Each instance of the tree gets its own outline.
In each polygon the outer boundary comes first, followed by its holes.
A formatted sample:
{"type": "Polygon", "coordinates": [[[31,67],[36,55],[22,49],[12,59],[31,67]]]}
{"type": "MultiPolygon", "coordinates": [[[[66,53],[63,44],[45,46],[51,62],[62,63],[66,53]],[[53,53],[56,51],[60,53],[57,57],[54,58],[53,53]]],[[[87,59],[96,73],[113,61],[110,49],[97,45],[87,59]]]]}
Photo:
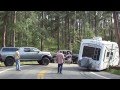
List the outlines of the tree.
{"type": "Polygon", "coordinates": [[[120,53],[120,24],[119,26],[120,22],[118,18],[119,18],[119,12],[117,11],[113,11],[114,24],[115,30],[115,34],[116,38],[119,48],[119,55],[120,53]]]}
{"type": "Polygon", "coordinates": [[[78,53],[79,51],[78,49],[80,45],[81,39],[86,38],[91,38],[94,36],[101,36],[104,40],[108,40],[115,41],[115,36],[116,36],[120,35],[116,32],[116,35],[113,25],[116,23],[113,23],[112,18],[113,20],[112,13],[113,12],[107,11],[0,11],[0,31],[1,29],[2,33],[0,33],[0,40],[1,46],[26,46],[33,46],[38,48],[42,50],[48,50],[55,51],[61,49],[69,49],[73,51],[74,52],[78,53]]]}
{"type": "Polygon", "coordinates": [[[13,33],[12,42],[12,46],[15,47],[15,31],[16,19],[16,11],[13,11],[13,27],[14,25],[13,29],[13,33]]]}
{"type": "Polygon", "coordinates": [[[6,10],[4,13],[3,20],[4,24],[3,22],[3,28],[2,41],[2,47],[5,47],[6,46],[6,42],[5,44],[6,40],[6,32],[7,28],[5,27],[7,27],[7,23],[8,13],[6,10]]]}

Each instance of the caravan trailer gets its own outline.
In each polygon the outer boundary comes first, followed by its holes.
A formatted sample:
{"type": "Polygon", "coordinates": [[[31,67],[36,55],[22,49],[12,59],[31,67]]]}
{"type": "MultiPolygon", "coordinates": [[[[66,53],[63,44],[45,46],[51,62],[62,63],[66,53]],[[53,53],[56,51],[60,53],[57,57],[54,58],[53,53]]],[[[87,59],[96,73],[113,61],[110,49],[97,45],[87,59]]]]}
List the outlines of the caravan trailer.
{"type": "Polygon", "coordinates": [[[99,37],[95,37],[92,39],[82,39],[81,43],[80,48],[78,59],[78,63],[79,67],[83,67],[91,70],[99,70],[97,71],[103,70],[109,67],[110,66],[117,66],[119,63],[119,51],[118,44],[115,42],[105,41],[101,39],[103,38],[99,37]]]}

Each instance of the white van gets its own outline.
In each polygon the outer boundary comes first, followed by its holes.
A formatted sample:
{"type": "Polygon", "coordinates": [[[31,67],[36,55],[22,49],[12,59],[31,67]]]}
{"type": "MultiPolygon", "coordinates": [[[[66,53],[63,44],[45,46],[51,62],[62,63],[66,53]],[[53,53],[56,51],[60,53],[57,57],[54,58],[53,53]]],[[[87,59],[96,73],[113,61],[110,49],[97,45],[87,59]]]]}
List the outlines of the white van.
{"type": "Polygon", "coordinates": [[[115,42],[105,41],[101,39],[103,38],[99,37],[95,37],[92,39],[83,39],[81,42],[79,53],[78,60],[78,65],[81,67],[87,68],[91,70],[103,70],[109,67],[110,66],[115,66],[119,64],[119,51],[118,44],[115,42]]]}

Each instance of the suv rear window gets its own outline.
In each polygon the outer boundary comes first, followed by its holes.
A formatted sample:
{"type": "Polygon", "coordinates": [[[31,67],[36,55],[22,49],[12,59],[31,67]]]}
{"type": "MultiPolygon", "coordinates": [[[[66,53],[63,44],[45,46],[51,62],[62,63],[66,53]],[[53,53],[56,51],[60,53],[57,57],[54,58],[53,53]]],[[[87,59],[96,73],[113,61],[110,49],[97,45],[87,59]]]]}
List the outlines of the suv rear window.
{"type": "Polygon", "coordinates": [[[13,52],[17,51],[17,48],[4,48],[3,47],[2,52],[13,52]]]}

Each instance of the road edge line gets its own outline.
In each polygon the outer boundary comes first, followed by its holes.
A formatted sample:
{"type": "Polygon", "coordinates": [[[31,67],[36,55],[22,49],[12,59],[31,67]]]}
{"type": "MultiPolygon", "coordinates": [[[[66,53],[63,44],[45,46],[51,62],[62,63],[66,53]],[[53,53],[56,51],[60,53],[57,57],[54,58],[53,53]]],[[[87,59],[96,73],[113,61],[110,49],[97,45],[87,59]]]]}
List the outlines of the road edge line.
{"type": "Polygon", "coordinates": [[[106,77],[105,77],[101,75],[97,74],[93,72],[89,72],[95,75],[106,79],[111,79],[106,77]]]}
{"type": "MultiPolygon", "coordinates": [[[[13,67],[11,68],[0,71],[0,73],[7,72],[5,71],[11,70],[17,67],[13,67]]],[[[21,67],[23,67],[22,65],[21,67]]]]}

